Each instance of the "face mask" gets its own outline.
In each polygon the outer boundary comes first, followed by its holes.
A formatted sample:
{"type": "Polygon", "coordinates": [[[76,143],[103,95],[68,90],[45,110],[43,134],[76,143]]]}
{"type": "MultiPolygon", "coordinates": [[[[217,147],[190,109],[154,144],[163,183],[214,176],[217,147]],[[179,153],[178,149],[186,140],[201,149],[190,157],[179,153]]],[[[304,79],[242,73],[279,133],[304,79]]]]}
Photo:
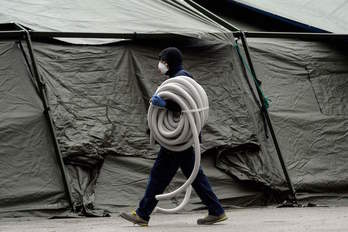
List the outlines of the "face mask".
{"type": "Polygon", "coordinates": [[[166,65],[161,62],[158,63],[158,68],[161,73],[162,74],[163,74],[167,73],[168,69],[166,65]]]}

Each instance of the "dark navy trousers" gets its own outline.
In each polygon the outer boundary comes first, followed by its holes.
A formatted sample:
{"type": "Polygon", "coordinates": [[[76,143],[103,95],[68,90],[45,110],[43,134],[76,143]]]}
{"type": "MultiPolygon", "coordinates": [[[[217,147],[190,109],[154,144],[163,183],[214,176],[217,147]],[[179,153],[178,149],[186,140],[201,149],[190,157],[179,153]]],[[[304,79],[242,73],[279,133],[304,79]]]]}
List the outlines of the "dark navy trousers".
{"type": "MultiPolygon", "coordinates": [[[[194,165],[194,151],[192,147],[182,152],[173,152],[161,147],[157,158],[151,171],[144,196],[140,202],[137,210],[136,211],[139,216],[146,220],[150,220],[150,215],[159,201],[155,199],[155,195],[162,194],[175,175],[179,167],[180,167],[183,173],[187,178],[191,175],[194,165]]],[[[209,214],[217,216],[225,212],[218,199],[214,193],[201,167],[200,168],[197,176],[192,184],[193,188],[204,204],[207,206],[209,214]]]]}

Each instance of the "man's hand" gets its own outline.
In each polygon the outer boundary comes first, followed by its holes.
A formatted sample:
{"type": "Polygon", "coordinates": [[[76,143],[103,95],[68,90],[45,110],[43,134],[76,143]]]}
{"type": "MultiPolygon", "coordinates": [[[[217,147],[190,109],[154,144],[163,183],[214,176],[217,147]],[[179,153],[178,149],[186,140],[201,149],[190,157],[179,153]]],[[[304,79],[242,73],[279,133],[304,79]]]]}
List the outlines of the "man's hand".
{"type": "Polygon", "coordinates": [[[159,96],[158,95],[154,95],[153,97],[152,95],[151,101],[153,105],[160,107],[165,107],[166,105],[166,101],[159,96]]]}

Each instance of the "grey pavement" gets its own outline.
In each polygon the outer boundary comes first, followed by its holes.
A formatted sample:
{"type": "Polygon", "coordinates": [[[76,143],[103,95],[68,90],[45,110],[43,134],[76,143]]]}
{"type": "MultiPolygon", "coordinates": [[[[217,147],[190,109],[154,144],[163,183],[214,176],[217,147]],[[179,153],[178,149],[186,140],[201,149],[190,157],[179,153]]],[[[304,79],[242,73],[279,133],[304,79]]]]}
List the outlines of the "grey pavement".
{"type": "Polygon", "coordinates": [[[204,216],[205,212],[176,214],[172,215],[164,214],[153,214],[149,227],[137,227],[123,220],[115,214],[108,218],[89,218],[67,219],[26,218],[4,218],[0,219],[0,232],[58,232],[62,231],[81,232],[93,231],[102,232],[144,231],[149,232],[156,231],[171,232],[192,231],[207,232],[211,231],[232,232],[244,232],[248,231],[259,232],[296,232],[328,232],[332,231],[336,232],[340,231],[348,232],[348,207],[323,207],[301,208],[280,208],[269,207],[265,208],[254,208],[229,210],[227,213],[229,219],[222,223],[210,226],[200,226],[196,224],[196,220],[200,217],[204,216]]]}

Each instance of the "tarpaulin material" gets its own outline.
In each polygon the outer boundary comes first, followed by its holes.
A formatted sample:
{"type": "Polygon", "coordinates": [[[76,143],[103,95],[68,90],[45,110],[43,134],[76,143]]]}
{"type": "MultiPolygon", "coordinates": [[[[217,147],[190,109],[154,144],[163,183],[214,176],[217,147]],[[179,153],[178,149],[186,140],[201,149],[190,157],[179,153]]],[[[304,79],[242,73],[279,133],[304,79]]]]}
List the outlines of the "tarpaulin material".
{"type": "MultiPolygon", "coordinates": [[[[141,193],[138,184],[145,186],[150,165],[160,147],[150,145],[146,117],[149,100],[160,83],[166,79],[157,72],[158,54],[161,49],[169,44],[162,43],[156,46],[147,43],[125,42],[110,46],[74,46],[52,45],[41,43],[34,43],[40,73],[46,81],[49,95],[49,102],[58,131],[58,135],[65,161],[76,154],[76,150],[80,150],[87,160],[96,155],[106,158],[107,163],[100,167],[101,180],[96,183],[96,198],[102,205],[135,206],[141,193]],[[127,191],[130,195],[119,194],[127,191]],[[109,172],[116,173],[110,176],[109,172]]],[[[230,147],[246,143],[257,143],[255,125],[253,124],[244,99],[246,94],[243,90],[239,74],[238,61],[234,55],[232,44],[225,44],[190,40],[183,44],[178,44],[183,51],[185,67],[192,72],[195,78],[205,89],[210,99],[211,111],[208,122],[203,131],[203,152],[221,147],[230,147]]],[[[213,186],[217,186],[218,192],[222,198],[230,199],[234,197],[229,189],[220,186],[224,181],[213,181],[213,186]]],[[[223,172],[215,170],[214,172],[224,176],[223,172]]],[[[258,195],[257,200],[264,199],[258,195]]],[[[212,156],[217,156],[215,151],[212,156]]]]}
{"type": "MultiPolygon", "coordinates": [[[[271,39],[249,39],[249,45],[258,76],[262,81],[263,90],[271,101],[270,113],[284,157],[295,187],[300,192],[315,193],[322,197],[325,192],[329,198],[330,194],[337,198],[337,194],[343,197],[347,192],[348,179],[345,174],[348,170],[346,165],[347,161],[348,139],[348,113],[347,109],[348,95],[348,69],[347,65],[348,55],[333,44],[328,44],[293,40],[271,39]]],[[[269,151],[275,153],[274,149],[270,143],[266,143],[269,151]]]]}
{"type": "MultiPolygon", "coordinates": [[[[157,72],[158,54],[162,47],[132,43],[97,47],[49,45],[36,43],[35,50],[41,75],[45,78],[49,92],[49,99],[53,114],[61,141],[63,151],[76,144],[91,143],[98,144],[106,152],[113,152],[117,154],[135,156],[147,158],[153,158],[158,149],[148,143],[146,114],[149,100],[160,83],[166,79],[157,72]]],[[[203,129],[204,139],[203,148],[204,150],[228,144],[240,144],[252,139],[254,135],[254,125],[249,123],[250,119],[243,97],[239,76],[234,74],[233,50],[232,46],[216,43],[199,44],[199,40],[194,43],[186,44],[183,49],[186,68],[191,71],[199,83],[203,85],[209,96],[212,110],[207,126],[203,129]],[[198,58],[197,53],[203,54],[198,58]]]]}
{"type": "Polygon", "coordinates": [[[0,170],[0,213],[36,210],[51,211],[67,208],[69,206],[65,192],[61,172],[58,165],[54,149],[52,136],[49,129],[48,124],[43,112],[43,107],[41,101],[36,92],[22,54],[16,42],[0,42],[0,170]]]}
{"type": "Polygon", "coordinates": [[[272,0],[263,1],[251,0],[226,0],[232,2],[236,2],[261,13],[280,20],[287,21],[312,31],[324,31],[338,33],[348,33],[348,16],[346,12],[348,11],[348,0],[323,0],[319,1],[315,0],[305,0],[307,1],[299,0],[286,1],[272,0]]]}
{"type": "MultiPolygon", "coordinates": [[[[108,0],[80,0],[70,1],[60,0],[52,1],[48,0],[34,1],[6,0],[1,2],[0,23],[16,22],[22,24],[33,30],[40,31],[88,32],[121,33],[165,33],[185,35],[197,37],[208,37],[216,39],[224,38],[224,33],[228,32],[227,30],[198,11],[183,1],[176,0],[172,1],[162,0],[120,0],[116,1],[108,0]]],[[[72,39],[64,38],[63,40],[68,42],[88,44],[103,43],[110,42],[110,40],[94,39],[72,39]]]]}

